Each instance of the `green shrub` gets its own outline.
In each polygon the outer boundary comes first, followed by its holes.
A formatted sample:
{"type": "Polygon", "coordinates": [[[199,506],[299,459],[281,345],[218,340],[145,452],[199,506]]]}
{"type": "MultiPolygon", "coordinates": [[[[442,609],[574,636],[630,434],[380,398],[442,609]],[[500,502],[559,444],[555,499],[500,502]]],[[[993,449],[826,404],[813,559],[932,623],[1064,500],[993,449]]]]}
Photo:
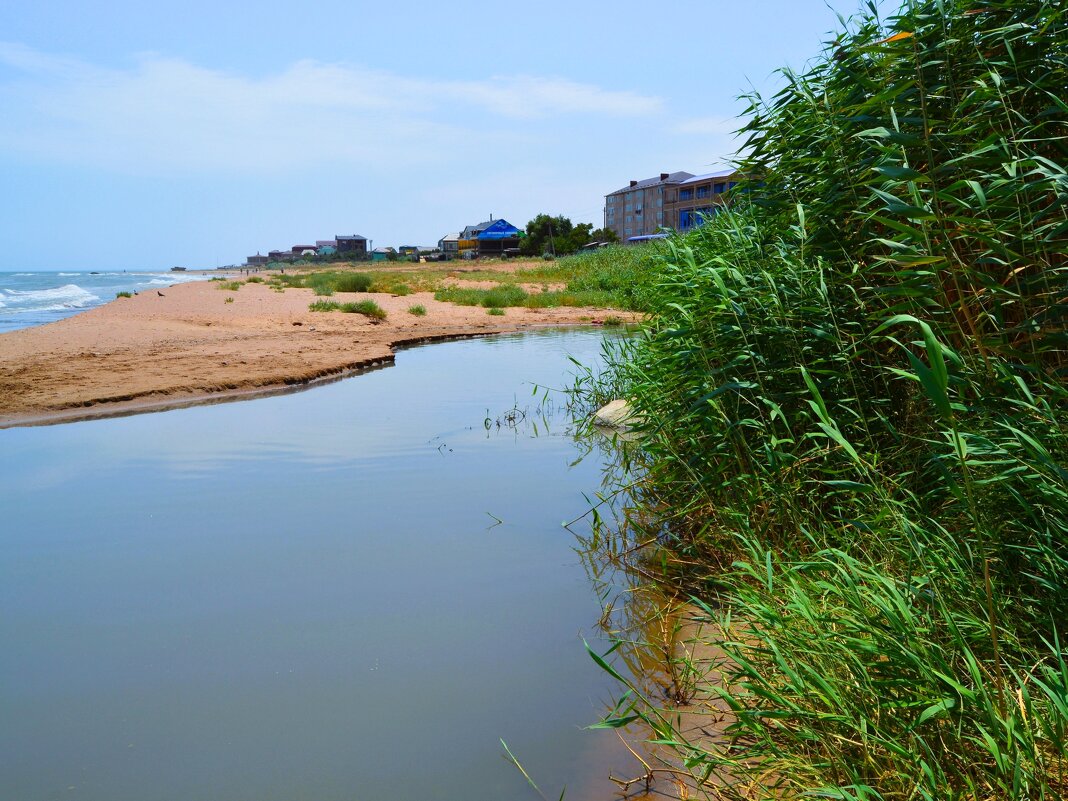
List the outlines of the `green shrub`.
{"type": "Polygon", "coordinates": [[[133,294],[128,291],[120,291],[116,293],[116,298],[132,298],[133,294]]]}
{"type": "Polygon", "coordinates": [[[246,283],[264,283],[264,279],[261,276],[255,275],[246,278],[246,283]]]}
{"type": "Polygon", "coordinates": [[[309,306],[309,310],[315,312],[326,312],[339,310],[342,306],[337,302],[320,300],[312,302],[309,306]]]}
{"type": "Polygon", "coordinates": [[[360,273],[345,273],[338,276],[334,282],[334,290],[340,292],[356,292],[360,293],[368,291],[372,284],[372,280],[371,276],[360,273]]]}
{"type": "Polygon", "coordinates": [[[408,310],[409,314],[420,317],[424,316],[428,313],[424,305],[418,304],[409,307],[408,310]]]}
{"type": "Polygon", "coordinates": [[[363,315],[370,318],[375,321],[380,321],[385,319],[387,315],[385,311],[373,300],[364,300],[366,301],[344,303],[340,305],[340,311],[347,313],[355,313],[363,315]]]}
{"type": "Polygon", "coordinates": [[[529,296],[525,290],[515,285],[502,283],[491,289],[475,289],[451,287],[437,291],[435,299],[460,305],[479,305],[489,308],[498,308],[523,305],[529,296]]]}
{"type": "Polygon", "coordinates": [[[499,307],[491,307],[487,309],[487,314],[495,316],[504,316],[506,313],[504,309],[499,307]]]}

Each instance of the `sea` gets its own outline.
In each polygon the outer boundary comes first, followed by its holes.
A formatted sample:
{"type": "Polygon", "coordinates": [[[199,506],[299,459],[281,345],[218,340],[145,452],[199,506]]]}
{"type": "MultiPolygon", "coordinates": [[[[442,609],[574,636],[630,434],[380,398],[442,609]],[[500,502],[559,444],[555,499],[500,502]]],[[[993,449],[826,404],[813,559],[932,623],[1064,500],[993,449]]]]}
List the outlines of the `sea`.
{"type": "Polygon", "coordinates": [[[0,333],[56,321],[113,300],[119,291],[136,292],[164,288],[173,284],[209,279],[212,275],[203,273],[176,273],[168,271],[27,271],[0,271],[0,333]]]}

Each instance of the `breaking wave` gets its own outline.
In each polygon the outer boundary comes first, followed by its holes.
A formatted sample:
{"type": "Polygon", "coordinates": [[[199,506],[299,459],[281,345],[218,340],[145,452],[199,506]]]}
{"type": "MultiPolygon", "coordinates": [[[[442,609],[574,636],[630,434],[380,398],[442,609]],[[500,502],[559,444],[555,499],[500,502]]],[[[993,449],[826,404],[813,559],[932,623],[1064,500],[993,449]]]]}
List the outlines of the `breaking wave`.
{"type": "Polygon", "coordinates": [[[74,284],[68,284],[57,288],[25,291],[6,289],[0,290],[0,306],[21,311],[45,311],[83,308],[101,300],[98,296],[74,284]]]}

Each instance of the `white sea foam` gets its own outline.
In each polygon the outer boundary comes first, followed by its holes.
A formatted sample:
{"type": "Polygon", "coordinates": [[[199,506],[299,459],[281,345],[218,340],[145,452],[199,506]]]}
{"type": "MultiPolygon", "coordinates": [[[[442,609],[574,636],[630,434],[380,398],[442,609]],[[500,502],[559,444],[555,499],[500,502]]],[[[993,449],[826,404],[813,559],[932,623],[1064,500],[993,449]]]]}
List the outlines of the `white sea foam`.
{"type": "Polygon", "coordinates": [[[175,275],[164,278],[153,278],[146,283],[152,285],[172,285],[174,284],[206,280],[206,276],[194,275],[175,275]]]}
{"type": "Polygon", "coordinates": [[[69,277],[76,276],[80,275],[80,273],[59,272],[57,276],[65,277],[69,277]]]}
{"type": "Polygon", "coordinates": [[[17,307],[21,311],[44,311],[59,310],[67,308],[82,308],[101,300],[98,296],[74,284],[68,284],[57,288],[23,291],[11,289],[3,289],[3,303],[4,307],[17,307]]]}

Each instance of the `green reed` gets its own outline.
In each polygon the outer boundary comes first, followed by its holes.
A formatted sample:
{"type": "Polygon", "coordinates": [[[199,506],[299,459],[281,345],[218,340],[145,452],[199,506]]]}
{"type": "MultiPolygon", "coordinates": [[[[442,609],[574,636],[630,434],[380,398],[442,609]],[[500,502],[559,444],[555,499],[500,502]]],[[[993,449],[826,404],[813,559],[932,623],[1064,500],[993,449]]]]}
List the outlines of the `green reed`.
{"type": "Polygon", "coordinates": [[[689,742],[672,726],[670,708],[633,688],[612,719],[644,718],[702,779],[720,776],[722,797],[820,797],[845,799],[1060,798],[1068,792],[1065,733],[1068,729],[1068,449],[1066,207],[1068,28],[1061,5],[1033,0],[916,0],[885,22],[870,8],[802,75],[786,73],[786,86],[770,100],[753,96],[743,170],[753,178],[736,191],[734,206],[690,234],[670,240],[655,275],[640,290],[654,317],[637,338],[609,350],[610,371],[578,382],[576,402],[590,405],[611,395],[629,397],[644,419],[633,498],[643,514],[667,528],[654,559],[637,549],[636,566],[685,587],[717,627],[726,680],[705,690],[730,706],[732,718],[725,739],[689,742]]]}

